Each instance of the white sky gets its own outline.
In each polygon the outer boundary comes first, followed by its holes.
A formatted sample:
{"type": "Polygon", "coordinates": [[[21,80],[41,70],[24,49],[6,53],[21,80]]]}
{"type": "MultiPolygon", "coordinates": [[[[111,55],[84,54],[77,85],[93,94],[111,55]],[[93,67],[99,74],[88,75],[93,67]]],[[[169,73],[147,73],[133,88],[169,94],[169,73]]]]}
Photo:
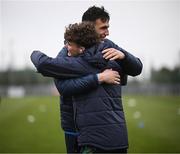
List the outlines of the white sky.
{"type": "Polygon", "coordinates": [[[0,70],[8,69],[9,66],[15,69],[20,69],[26,67],[34,67],[30,61],[30,55],[33,50],[41,50],[51,57],[55,57],[62,47],[63,45],[63,39],[65,27],[66,26],[71,23],[80,22],[82,14],[89,7],[93,5],[99,6],[103,5],[110,14],[111,18],[110,23],[110,35],[108,38],[112,40],[120,46],[141,59],[144,65],[143,76],[148,75],[150,70],[150,65],[155,68],[159,68],[164,65],[167,66],[172,67],[180,61],[180,0],[159,1],[151,0],[142,1],[144,0],[134,0],[104,1],[63,1],[59,0],[53,1],[45,1],[41,0],[37,1],[33,0],[0,0],[0,63],[1,61],[0,70]]]}

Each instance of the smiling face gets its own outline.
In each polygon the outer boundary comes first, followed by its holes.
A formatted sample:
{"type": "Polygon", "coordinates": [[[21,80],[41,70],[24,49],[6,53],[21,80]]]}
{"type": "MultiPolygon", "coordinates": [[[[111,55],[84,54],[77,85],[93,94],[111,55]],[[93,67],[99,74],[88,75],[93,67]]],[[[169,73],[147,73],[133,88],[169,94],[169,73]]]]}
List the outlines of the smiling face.
{"type": "MultiPolygon", "coordinates": [[[[108,31],[109,26],[109,22],[108,20],[104,21],[100,20],[102,19],[97,19],[94,24],[95,28],[96,31],[102,41],[109,35],[109,29],[108,31]]],[[[73,42],[68,42],[66,45],[66,46],[68,50],[68,55],[71,56],[79,56],[77,55],[82,54],[85,49],[84,47],[80,46],[77,44],[73,42]]]]}
{"type": "Polygon", "coordinates": [[[109,25],[109,20],[103,21],[101,19],[97,19],[95,22],[95,27],[96,31],[100,36],[101,40],[105,40],[103,39],[107,38],[105,37],[109,35],[109,29],[108,31],[109,25]]]}

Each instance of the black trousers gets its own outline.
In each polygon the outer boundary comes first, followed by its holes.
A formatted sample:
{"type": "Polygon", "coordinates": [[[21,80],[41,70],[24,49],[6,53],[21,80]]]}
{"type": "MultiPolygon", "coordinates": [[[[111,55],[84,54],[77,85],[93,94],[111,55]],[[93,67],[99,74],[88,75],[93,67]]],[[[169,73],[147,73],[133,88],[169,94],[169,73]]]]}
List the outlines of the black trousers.
{"type": "Polygon", "coordinates": [[[79,153],[79,150],[77,140],[77,136],[72,135],[68,134],[65,133],[65,141],[67,153],[79,153]]]}
{"type": "Polygon", "coordinates": [[[111,154],[112,153],[127,154],[127,148],[120,149],[110,150],[106,150],[94,147],[95,146],[87,146],[89,145],[80,147],[80,153],[84,154],[88,154],[92,153],[90,154],[97,153],[107,153],[111,154]]]}
{"type": "Polygon", "coordinates": [[[122,153],[127,154],[127,148],[122,149],[110,150],[105,150],[91,146],[85,146],[79,147],[78,144],[77,140],[77,136],[72,135],[68,134],[65,133],[65,140],[67,153],[70,153],[68,154],[73,153],[122,153]]]}

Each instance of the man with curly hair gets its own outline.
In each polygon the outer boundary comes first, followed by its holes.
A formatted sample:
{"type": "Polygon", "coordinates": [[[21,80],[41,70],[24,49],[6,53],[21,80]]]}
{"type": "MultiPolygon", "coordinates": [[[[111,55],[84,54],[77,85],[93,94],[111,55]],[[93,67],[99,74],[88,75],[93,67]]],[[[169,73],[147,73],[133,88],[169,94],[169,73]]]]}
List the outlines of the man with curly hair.
{"type": "MultiPolygon", "coordinates": [[[[61,120],[62,126],[65,131],[66,144],[71,146],[77,138],[81,153],[112,153],[116,152],[121,153],[126,153],[128,146],[127,130],[121,98],[121,86],[119,83],[119,76],[116,74],[114,82],[117,84],[112,84],[93,82],[101,79],[99,73],[106,69],[112,69],[119,72],[120,76],[126,77],[126,75],[136,76],[140,74],[142,70],[142,64],[140,60],[118,46],[111,41],[105,38],[109,33],[108,29],[109,25],[109,14],[105,11],[103,7],[101,8],[93,6],[86,11],[83,16],[83,21],[91,21],[94,25],[95,30],[98,34],[97,41],[87,39],[88,37],[91,39],[97,35],[88,34],[90,35],[85,35],[88,31],[87,29],[84,34],[83,31],[78,31],[83,24],[79,25],[77,24],[71,25],[66,29],[65,38],[68,44],[58,55],[57,58],[53,59],[40,52],[33,52],[31,57],[34,64],[37,68],[39,72],[45,76],[48,76],[58,78],[55,82],[58,89],[62,96],[61,99],[61,120]],[[86,75],[96,74],[91,78],[85,79],[86,75]],[[71,55],[76,57],[67,57],[71,55]],[[99,40],[100,37],[101,43],[99,40]]],[[[121,79],[121,84],[124,82],[121,79]]]]}
{"type": "Polygon", "coordinates": [[[82,48],[80,50],[81,53],[86,49],[91,47],[100,43],[101,41],[100,37],[96,31],[94,25],[90,22],[84,22],[80,23],[70,24],[67,28],[66,26],[66,30],[64,34],[64,39],[65,39],[67,44],[69,48],[68,51],[70,51],[73,56],[79,55],[79,52],[75,49],[73,47],[73,50],[69,49],[72,47],[70,46],[76,47],[74,46],[82,48]]]}

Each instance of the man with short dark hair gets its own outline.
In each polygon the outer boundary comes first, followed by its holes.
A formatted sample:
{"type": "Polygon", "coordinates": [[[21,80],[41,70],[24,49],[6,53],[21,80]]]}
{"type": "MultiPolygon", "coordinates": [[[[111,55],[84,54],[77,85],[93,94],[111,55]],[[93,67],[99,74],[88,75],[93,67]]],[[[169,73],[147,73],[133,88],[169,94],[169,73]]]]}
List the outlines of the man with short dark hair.
{"type": "MultiPolygon", "coordinates": [[[[82,17],[82,21],[89,21],[93,22],[96,28],[96,29],[100,36],[102,40],[106,38],[109,34],[108,27],[109,29],[109,22],[110,18],[109,13],[103,8],[105,7],[99,7],[93,6],[89,8],[85,11],[82,17]]],[[[69,134],[68,136],[66,133],[66,136],[69,140],[69,142],[66,142],[66,145],[72,145],[71,143],[76,141],[76,135],[69,134]]],[[[125,85],[127,81],[127,76],[128,75],[124,74],[122,75],[121,76],[121,85],[125,85]]],[[[60,81],[56,80],[56,84],[60,87],[63,86],[60,81]]],[[[111,56],[111,54],[107,53],[106,56],[108,58],[107,56],[111,56]]],[[[111,52],[115,49],[109,49],[109,52],[111,52]]],[[[60,54],[62,54],[61,52],[60,54]]],[[[74,80],[76,80],[75,78],[74,80]]]]}
{"type": "Polygon", "coordinates": [[[102,40],[106,38],[105,37],[109,35],[109,31],[108,30],[109,26],[109,22],[110,18],[109,13],[105,10],[103,6],[101,8],[99,7],[93,6],[89,8],[88,9],[88,10],[84,12],[83,16],[82,17],[82,21],[90,21],[94,23],[97,33],[99,33],[100,36],[102,40]]]}

